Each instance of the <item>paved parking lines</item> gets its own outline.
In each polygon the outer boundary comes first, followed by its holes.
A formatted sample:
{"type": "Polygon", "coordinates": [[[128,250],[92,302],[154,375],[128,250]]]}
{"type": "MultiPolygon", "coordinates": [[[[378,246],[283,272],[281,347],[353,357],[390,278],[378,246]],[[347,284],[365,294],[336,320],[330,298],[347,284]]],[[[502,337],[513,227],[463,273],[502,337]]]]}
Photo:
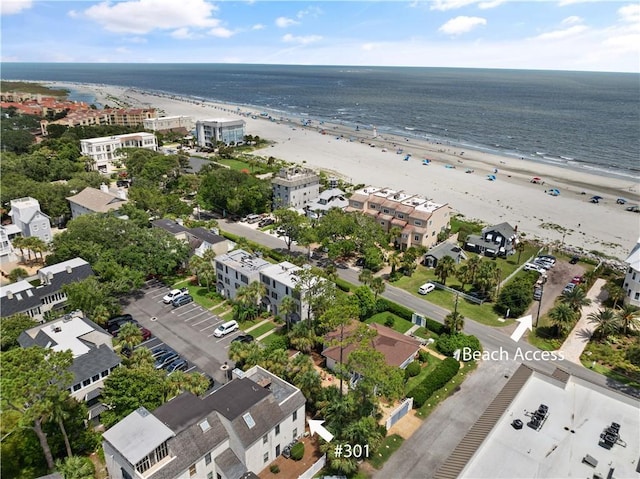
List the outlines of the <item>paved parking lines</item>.
{"type": "Polygon", "coordinates": [[[188,318],[189,319],[185,319],[185,322],[189,321],[196,318],[201,315],[209,313],[207,310],[204,310],[199,313],[193,316],[188,318]]]}
{"type": "Polygon", "coordinates": [[[201,332],[211,328],[216,327],[219,323],[220,322],[215,322],[215,323],[208,326],[202,329],[200,329],[200,333],[201,332]]]}
{"type": "MultiPolygon", "coordinates": [[[[206,318],[200,321],[193,323],[192,322],[192,326],[196,326],[204,322],[210,321],[212,319],[208,317],[209,318],[206,318]]],[[[215,322],[215,319],[214,320],[215,322]]]]}

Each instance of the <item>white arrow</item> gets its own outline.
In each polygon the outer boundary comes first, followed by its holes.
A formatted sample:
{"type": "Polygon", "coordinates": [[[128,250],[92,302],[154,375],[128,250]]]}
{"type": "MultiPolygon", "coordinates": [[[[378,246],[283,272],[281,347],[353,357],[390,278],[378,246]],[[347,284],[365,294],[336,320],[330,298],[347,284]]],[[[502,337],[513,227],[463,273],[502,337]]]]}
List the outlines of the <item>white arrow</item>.
{"type": "Polygon", "coordinates": [[[520,323],[510,337],[513,341],[518,342],[521,338],[526,330],[532,331],[532,315],[528,315],[515,320],[520,323]]]}
{"type": "Polygon", "coordinates": [[[322,425],[324,422],[324,420],[313,420],[309,419],[308,422],[310,430],[310,434],[313,436],[316,431],[320,437],[321,436],[326,442],[330,442],[333,438],[335,436],[324,427],[322,425]]]}

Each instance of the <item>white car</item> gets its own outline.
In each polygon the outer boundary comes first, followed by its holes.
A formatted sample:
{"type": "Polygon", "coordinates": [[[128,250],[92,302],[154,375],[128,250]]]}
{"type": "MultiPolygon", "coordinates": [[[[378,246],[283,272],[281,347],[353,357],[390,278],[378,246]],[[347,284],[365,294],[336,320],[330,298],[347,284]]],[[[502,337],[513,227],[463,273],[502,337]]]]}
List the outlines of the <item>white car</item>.
{"type": "Polygon", "coordinates": [[[533,263],[526,263],[523,269],[526,271],[535,271],[541,274],[545,273],[546,271],[543,267],[533,263]]]}
{"type": "Polygon", "coordinates": [[[172,303],[172,301],[188,293],[188,291],[185,287],[181,289],[177,289],[171,290],[168,294],[163,297],[163,302],[166,304],[172,303]]]}
{"type": "Polygon", "coordinates": [[[435,286],[434,284],[429,282],[424,284],[418,289],[418,293],[424,295],[425,295],[435,290],[435,286]]]}
{"type": "Polygon", "coordinates": [[[234,319],[218,326],[214,332],[214,336],[218,338],[222,337],[238,329],[239,327],[238,323],[234,319]]]}

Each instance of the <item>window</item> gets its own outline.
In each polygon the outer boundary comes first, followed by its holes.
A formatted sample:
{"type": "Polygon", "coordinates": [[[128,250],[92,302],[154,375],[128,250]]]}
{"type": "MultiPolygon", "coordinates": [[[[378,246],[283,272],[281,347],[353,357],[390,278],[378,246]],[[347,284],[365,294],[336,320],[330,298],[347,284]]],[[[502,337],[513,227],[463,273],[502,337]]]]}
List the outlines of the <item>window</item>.
{"type": "Polygon", "coordinates": [[[262,439],[263,440],[263,444],[266,444],[268,440],[268,435],[264,435],[262,439]]]}
{"type": "Polygon", "coordinates": [[[79,390],[81,388],[81,384],[79,383],[74,385],[73,386],[73,390],[74,392],[79,390]]]}
{"type": "Polygon", "coordinates": [[[271,292],[271,297],[276,300],[278,299],[278,296],[276,292],[274,291],[271,292]]]}
{"type": "Polygon", "coordinates": [[[275,434],[278,435],[279,435],[280,431],[280,425],[276,425],[275,430],[275,434]]]}
{"type": "Polygon", "coordinates": [[[383,213],[388,214],[389,214],[389,209],[385,208],[383,209],[383,213]]]}
{"type": "Polygon", "coordinates": [[[248,277],[244,275],[241,275],[241,281],[246,284],[248,284],[248,277]]]}
{"type": "Polygon", "coordinates": [[[98,373],[96,376],[95,374],[92,378],[93,383],[94,382],[99,380],[100,379],[100,375],[98,373]]]}
{"type": "Polygon", "coordinates": [[[195,476],[197,472],[196,468],[196,464],[192,464],[189,468],[189,472],[190,476],[191,477],[195,476]]]}
{"type": "Polygon", "coordinates": [[[414,235],[414,241],[419,241],[420,239],[419,235],[414,235]]]}
{"type": "Polygon", "coordinates": [[[294,411],[292,416],[292,420],[295,421],[297,420],[297,411],[294,411]]]}
{"type": "Polygon", "coordinates": [[[205,465],[209,465],[210,464],[212,460],[211,453],[207,453],[206,455],[205,453],[205,465]]]}
{"type": "Polygon", "coordinates": [[[294,440],[294,442],[297,438],[297,428],[294,428],[293,431],[292,436],[292,440],[294,440]]]}
{"type": "Polygon", "coordinates": [[[207,479],[213,479],[213,472],[208,472],[207,475],[207,479]]]}
{"type": "Polygon", "coordinates": [[[35,224],[33,226],[33,231],[38,231],[38,226],[39,225],[35,224]]]}
{"type": "Polygon", "coordinates": [[[264,463],[268,462],[269,458],[269,452],[265,452],[263,458],[263,463],[264,463]]]}
{"type": "Polygon", "coordinates": [[[422,226],[422,221],[418,220],[414,220],[414,224],[417,226],[422,226]]]}
{"type": "Polygon", "coordinates": [[[82,385],[86,387],[86,386],[90,385],[91,381],[91,379],[87,379],[82,382],[82,385]]]}
{"type": "Polygon", "coordinates": [[[397,216],[399,219],[404,219],[404,214],[400,213],[398,213],[397,216]]]}

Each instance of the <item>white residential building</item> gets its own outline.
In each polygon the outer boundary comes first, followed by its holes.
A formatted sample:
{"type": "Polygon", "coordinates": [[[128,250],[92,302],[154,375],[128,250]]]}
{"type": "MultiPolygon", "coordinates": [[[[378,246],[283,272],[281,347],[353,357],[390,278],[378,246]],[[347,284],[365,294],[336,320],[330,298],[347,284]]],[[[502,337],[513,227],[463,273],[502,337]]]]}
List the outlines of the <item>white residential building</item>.
{"type": "Polygon", "coordinates": [[[158,147],[157,140],[154,134],[145,132],[139,132],[108,137],[104,137],[80,140],[81,151],[82,155],[91,158],[94,162],[94,169],[102,173],[111,173],[116,170],[117,165],[124,157],[120,150],[124,148],[142,148],[157,151],[158,147]]]}
{"type": "Polygon", "coordinates": [[[116,212],[123,206],[128,203],[126,190],[116,190],[112,193],[106,185],[102,184],[99,190],[88,186],[78,193],[68,198],[73,219],[85,214],[100,213],[116,212]]]}
{"type": "Polygon", "coordinates": [[[12,241],[14,238],[22,235],[22,231],[17,225],[13,224],[9,224],[7,225],[0,225],[0,261],[9,261],[7,262],[15,261],[13,248],[12,241]]]}
{"type": "Polygon", "coordinates": [[[151,118],[143,120],[143,125],[146,130],[150,130],[154,132],[159,131],[177,130],[178,129],[185,130],[188,132],[194,128],[194,122],[192,117],[180,115],[182,116],[168,116],[155,118],[151,118]]]}
{"type": "Polygon", "coordinates": [[[204,398],[185,392],[151,412],[142,407],[133,412],[103,434],[103,447],[109,476],[113,479],[189,479],[193,478],[212,479],[254,478],[282,453],[284,447],[304,434],[305,422],[305,399],[300,390],[259,366],[255,366],[204,398]]]}
{"type": "Polygon", "coordinates": [[[17,226],[25,237],[37,237],[48,243],[52,240],[52,236],[50,218],[40,210],[40,205],[37,199],[29,197],[23,197],[23,198],[11,200],[10,203],[11,210],[8,214],[12,217],[13,224],[17,226]]]}
{"type": "Polygon", "coordinates": [[[292,207],[298,209],[305,207],[316,199],[320,193],[320,178],[318,174],[309,168],[305,168],[297,167],[282,168],[272,179],[273,204],[273,209],[292,207]]]}
{"type": "Polygon", "coordinates": [[[280,315],[280,307],[284,297],[289,296],[295,300],[296,306],[296,312],[291,314],[286,320],[291,323],[296,323],[303,319],[309,318],[309,303],[303,298],[304,294],[296,288],[299,278],[298,274],[303,269],[291,263],[286,261],[278,264],[271,265],[265,268],[260,271],[260,281],[265,287],[266,293],[262,300],[262,304],[265,309],[275,315],[280,315]]]}
{"type": "Polygon", "coordinates": [[[215,147],[217,142],[221,142],[228,145],[243,142],[245,134],[245,121],[231,119],[220,118],[216,119],[198,120],[196,123],[196,133],[197,145],[201,147],[215,147]]]}
{"type": "Polygon", "coordinates": [[[630,253],[628,257],[625,261],[628,265],[628,267],[624,281],[624,289],[626,294],[625,303],[631,304],[640,307],[640,238],[637,243],[630,253]]]}
{"type": "Polygon", "coordinates": [[[239,288],[248,286],[252,282],[260,280],[259,272],[272,264],[258,256],[241,249],[237,249],[228,253],[215,257],[215,264],[217,280],[216,291],[226,298],[234,299],[239,288]]]}

